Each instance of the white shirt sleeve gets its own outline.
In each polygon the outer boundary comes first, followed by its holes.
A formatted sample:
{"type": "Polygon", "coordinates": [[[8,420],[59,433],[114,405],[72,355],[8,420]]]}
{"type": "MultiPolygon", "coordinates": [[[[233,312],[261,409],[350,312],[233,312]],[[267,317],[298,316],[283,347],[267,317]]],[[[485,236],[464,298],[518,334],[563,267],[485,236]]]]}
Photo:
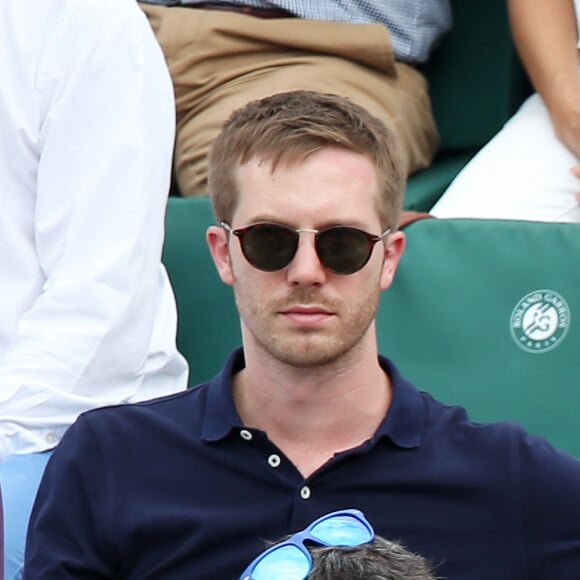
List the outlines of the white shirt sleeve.
{"type": "Polygon", "coordinates": [[[578,47],[580,50],[580,0],[574,0],[574,5],[576,17],[578,34],[578,47]]]}
{"type": "Polygon", "coordinates": [[[12,244],[12,266],[0,257],[0,275],[20,312],[12,333],[5,329],[6,340],[0,356],[0,453],[27,452],[53,447],[81,411],[97,406],[152,397],[185,388],[186,363],[175,349],[175,307],[166,274],[160,261],[174,134],[174,96],[165,62],[146,19],[134,0],[14,0],[13,15],[20,10],[33,10],[39,1],[51,5],[50,34],[26,29],[26,18],[16,19],[14,36],[37,34],[47,41],[37,51],[39,60],[34,67],[35,114],[22,110],[31,145],[36,151],[37,167],[22,165],[22,173],[35,171],[36,193],[32,198],[12,188],[16,222],[29,230],[6,236],[7,248],[12,244]],[[30,268],[19,284],[13,270],[30,268]]]}

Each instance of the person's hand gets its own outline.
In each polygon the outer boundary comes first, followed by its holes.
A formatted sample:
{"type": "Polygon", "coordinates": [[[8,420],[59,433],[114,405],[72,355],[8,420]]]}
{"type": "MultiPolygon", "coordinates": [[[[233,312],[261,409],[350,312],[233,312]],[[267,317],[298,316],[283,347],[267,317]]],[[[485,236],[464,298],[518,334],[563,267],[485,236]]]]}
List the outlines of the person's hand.
{"type": "MultiPolygon", "coordinates": [[[[571,171],[576,177],[580,179],[580,164],[575,164],[571,169],[571,171]]],[[[576,198],[579,203],[580,203],[580,192],[579,192],[576,194],[576,198]]]]}
{"type": "MultiPolygon", "coordinates": [[[[580,159],[580,126],[575,126],[572,124],[567,127],[563,127],[560,131],[555,127],[557,135],[564,144],[575,154],[578,159],[580,159]]],[[[571,171],[580,181],[580,161],[571,167],[571,171]]],[[[579,190],[576,194],[576,199],[580,204],[580,184],[579,186],[579,190]]]]}
{"type": "Polygon", "coordinates": [[[559,99],[557,105],[553,103],[550,111],[555,131],[558,137],[575,155],[580,161],[580,87],[578,91],[573,97],[559,99]]]}
{"type": "MultiPolygon", "coordinates": [[[[571,171],[580,181],[580,88],[577,93],[568,98],[562,98],[557,105],[552,105],[551,114],[554,127],[556,133],[561,142],[579,159],[578,163],[571,167],[571,171]]],[[[580,191],[576,195],[580,204],[580,191]]]]}

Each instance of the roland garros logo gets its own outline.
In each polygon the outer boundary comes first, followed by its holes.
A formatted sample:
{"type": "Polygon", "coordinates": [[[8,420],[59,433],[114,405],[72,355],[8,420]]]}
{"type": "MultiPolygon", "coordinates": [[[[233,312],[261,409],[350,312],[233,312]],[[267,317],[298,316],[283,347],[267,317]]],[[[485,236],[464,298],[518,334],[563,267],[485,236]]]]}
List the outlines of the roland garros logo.
{"type": "Polygon", "coordinates": [[[555,291],[549,290],[536,290],[523,297],[516,305],[512,312],[510,320],[510,329],[512,337],[518,346],[527,352],[536,353],[544,353],[554,349],[563,341],[569,329],[571,321],[571,314],[569,306],[563,297],[555,291]]]}

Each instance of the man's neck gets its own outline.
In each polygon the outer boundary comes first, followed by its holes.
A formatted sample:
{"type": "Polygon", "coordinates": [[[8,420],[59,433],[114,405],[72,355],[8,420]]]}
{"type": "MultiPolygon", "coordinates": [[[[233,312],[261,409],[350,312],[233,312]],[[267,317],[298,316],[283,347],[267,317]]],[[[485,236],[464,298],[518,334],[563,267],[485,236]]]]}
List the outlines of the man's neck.
{"type": "Polygon", "coordinates": [[[297,369],[274,363],[262,364],[259,356],[255,361],[251,356],[246,358],[246,368],[234,377],[234,396],[238,412],[246,426],[260,429],[266,432],[269,438],[295,465],[300,472],[306,477],[325,463],[336,453],[356,447],[371,437],[385,416],[391,401],[391,387],[389,378],[379,365],[377,353],[371,351],[358,356],[354,360],[344,359],[339,363],[313,369],[297,369]]]}

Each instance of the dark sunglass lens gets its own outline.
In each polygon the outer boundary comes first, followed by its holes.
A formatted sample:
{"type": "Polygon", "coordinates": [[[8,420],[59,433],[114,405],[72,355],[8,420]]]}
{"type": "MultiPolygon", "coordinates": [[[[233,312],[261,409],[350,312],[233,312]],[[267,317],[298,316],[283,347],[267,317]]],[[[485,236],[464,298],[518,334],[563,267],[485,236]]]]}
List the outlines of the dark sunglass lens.
{"type": "Polygon", "coordinates": [[[347,275],[355,273],[363,267],[367,262],[370,256],[372,249],[372,245],[366,233],[358,229],[345,227],[330,228],[318,235],[318,250],[319,256],[324,265],[336,273],[347,275]]]}
{"type": "Polygon", "coordinates": [[[270,272],[282,269],[290,263],[296,252],[298,240],[298,235],[293,230],[274,224],[258,224],[248,228],[242,239],[242,249],[247,260],[255,267],[261,270],[270,272]]]}

